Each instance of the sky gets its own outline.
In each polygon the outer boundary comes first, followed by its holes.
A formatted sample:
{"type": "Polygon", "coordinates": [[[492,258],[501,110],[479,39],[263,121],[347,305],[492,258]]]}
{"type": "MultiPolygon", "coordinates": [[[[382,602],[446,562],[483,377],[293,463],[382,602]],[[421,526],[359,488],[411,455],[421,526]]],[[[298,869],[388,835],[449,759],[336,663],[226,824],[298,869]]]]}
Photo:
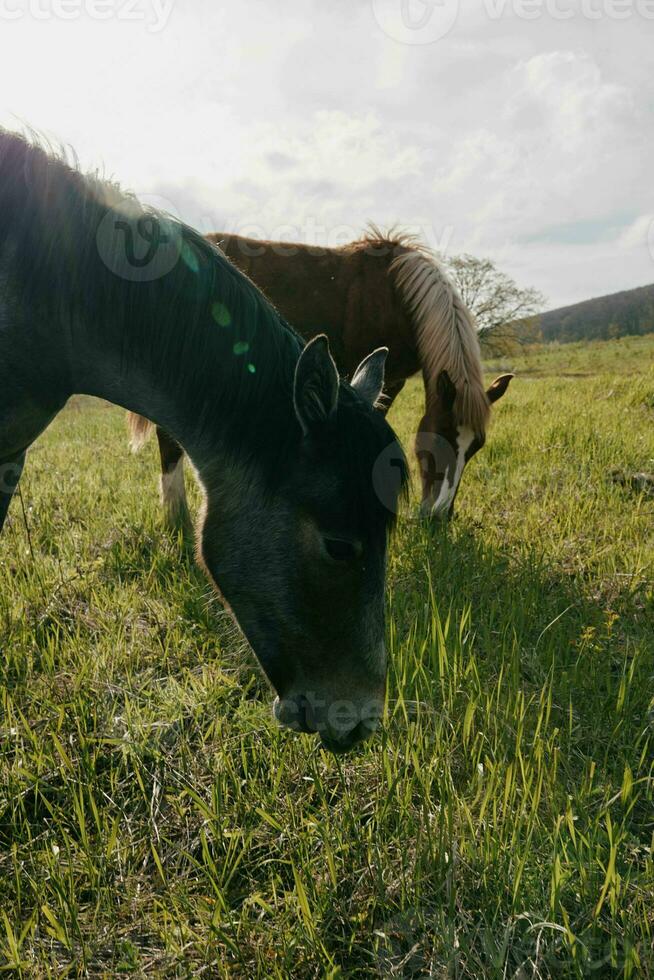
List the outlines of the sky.
{"type": "Polygon", "coordinates": [[[654,281],[654,0],[210,0],[0,0],[0,124],[13,130],[28,127],[75,151],[84,169],[98,169],[151,203],[159,204],[205,232],[218,230],[334,245],[357,238],[370,220],[383,227],[399,223],[449,255],[467,252],[492,259],[521,285],[541,289],[550,308],[654,281]]]}

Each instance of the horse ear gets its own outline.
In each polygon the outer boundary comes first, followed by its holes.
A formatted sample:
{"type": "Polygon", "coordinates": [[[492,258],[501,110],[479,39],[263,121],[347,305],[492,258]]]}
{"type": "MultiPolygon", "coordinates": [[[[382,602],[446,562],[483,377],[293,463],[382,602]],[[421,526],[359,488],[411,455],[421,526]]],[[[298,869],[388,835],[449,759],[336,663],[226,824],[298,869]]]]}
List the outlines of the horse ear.
{"type": "Polygon", "coordinates": [[[500,399],[505,393],[514,375],[509,373],[500,376],[491,384],[486,393],[488,398],[491,403],[494,403],[500,399]]]}
{"type": "Polygon", "coordinates": [[[323,334],[315,337],[304,347],[296,366],[294,381],[294,403],[296,414],[304,433],[328,420],[336,410],[338,397],[339,375],[330,351],[327,337],[323,334]]]}
{"type": "Polygon", "coordinates": [[[367,356],[360,364],[354,373],[350,384],[370,405],[375,405],[383,389],[385,364],[388,353],[388,347],[380,347],[367,356]]]}
{"type": "Polygon", "coordinates": [[[439,374],[437,380],[437,393],[441,408],[448,412],[452,410],[457,393],[456,388],[446,370],[442,370],[439,374]]]}

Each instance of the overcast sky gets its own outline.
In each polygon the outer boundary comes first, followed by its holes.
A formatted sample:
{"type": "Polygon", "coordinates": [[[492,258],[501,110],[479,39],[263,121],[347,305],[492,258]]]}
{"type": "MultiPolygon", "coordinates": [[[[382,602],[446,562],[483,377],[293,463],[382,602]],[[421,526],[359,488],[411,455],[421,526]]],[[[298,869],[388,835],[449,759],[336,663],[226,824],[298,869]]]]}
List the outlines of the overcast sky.
{"type": "Polygon", "coordinates": [[[372,0],[0,0],[0,123],[14,129],[25,123],[76,150],[84,167],[99,167],[131,190],[163,204],[203,230],[227,230],[335,244],[356,237],[367,222],[405,225],[452,254],[466,251],[493,258],[523,285],[542,289],[550,307],[654,281],[654,0],[372,0]]]}

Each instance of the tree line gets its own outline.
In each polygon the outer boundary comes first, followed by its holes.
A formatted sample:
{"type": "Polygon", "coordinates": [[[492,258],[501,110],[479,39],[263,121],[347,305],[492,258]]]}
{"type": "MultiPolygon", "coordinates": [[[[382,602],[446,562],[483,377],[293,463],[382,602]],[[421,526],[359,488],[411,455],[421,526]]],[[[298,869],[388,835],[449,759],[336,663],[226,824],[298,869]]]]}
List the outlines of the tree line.
{"type": "Polygon", "coordinates": [[[542,314],[539,318],[539,326],[543,342],[558,341],[564,343],[583,340],[605,340],[630,335],[640,335],[654,332],[654,284],[600,297],[542,314]]]}
{"type": "Polygon", "coordinates": [[[587,340],[607,340],[629,335],[640,335],[654,332],[654,284],[603,296],[542,313],[546,298],[536,289],[522,287],[488,259],[465,254],[456,256],[441,256],[444,264],[458,288],[463,300],[476,318],[483,354],[491,358],[514,352],[520,347],[537,342],[557,342],[564,343],[587,340]]]}

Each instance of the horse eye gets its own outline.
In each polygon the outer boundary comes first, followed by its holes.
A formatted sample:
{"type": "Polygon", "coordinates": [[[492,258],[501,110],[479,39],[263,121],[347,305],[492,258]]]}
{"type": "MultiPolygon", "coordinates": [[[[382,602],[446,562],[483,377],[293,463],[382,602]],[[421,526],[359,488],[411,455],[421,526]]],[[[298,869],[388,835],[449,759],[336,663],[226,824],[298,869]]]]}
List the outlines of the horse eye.
{"type": "Polygon", "coordinates": [[[328,555],[332,560],[341,562],[346,561],[350,561],[357,557],[360,552],[354,543],[348,540],[333,538],[324,538],[323,540],[325,549],[328,555]]]}

